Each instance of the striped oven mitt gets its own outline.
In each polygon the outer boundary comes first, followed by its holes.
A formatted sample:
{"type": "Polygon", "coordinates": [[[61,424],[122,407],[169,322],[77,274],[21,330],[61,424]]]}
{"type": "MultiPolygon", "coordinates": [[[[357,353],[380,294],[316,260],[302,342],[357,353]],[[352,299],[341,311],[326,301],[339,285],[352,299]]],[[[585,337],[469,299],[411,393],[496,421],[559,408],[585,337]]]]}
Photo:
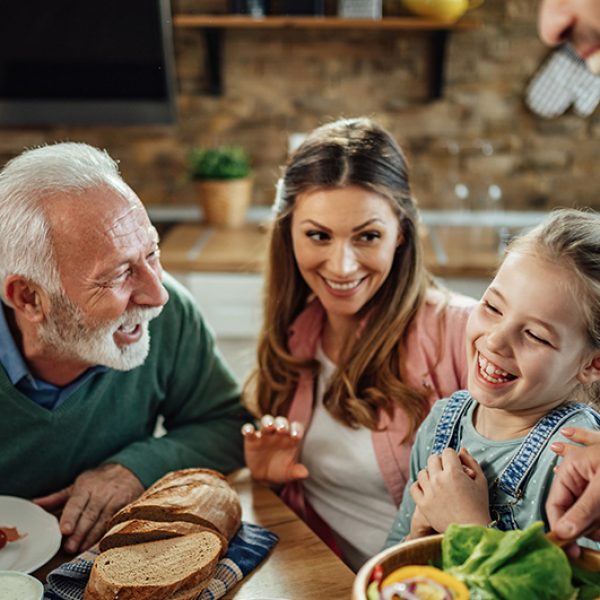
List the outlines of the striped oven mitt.
{"type": "Polygon", "coordinates": [[[534,76],[526,91],[526,104],[535,113],[546,118],[553,118],[562,114],[572,106],[576,114],[582,117],[587,117],[593,113],[600,99],[600,76],[593,74],[569,44],[563,44],[560,48],[554,51],[534,76]]]}

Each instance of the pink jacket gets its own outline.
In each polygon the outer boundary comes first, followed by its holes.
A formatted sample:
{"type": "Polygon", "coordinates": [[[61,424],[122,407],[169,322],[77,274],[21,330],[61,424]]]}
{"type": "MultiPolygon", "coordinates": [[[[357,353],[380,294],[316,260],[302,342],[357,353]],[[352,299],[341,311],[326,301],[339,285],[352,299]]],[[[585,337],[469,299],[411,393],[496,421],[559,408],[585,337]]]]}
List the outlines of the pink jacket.
{"type": "MultiPolygon", "coordinates": [[[[407,336],[406,345],[410,349],[404,371],[408,374],[407,384],[418,390],[425,390],[430,406],[437,400],[448,396],[455,391],[466,387],[467,379],[466,344],[466,320],[476,301],[463,296],[451,294],[444,312],[437,312],[445,297],[441,292],[432,289],[428,293],[425,301],[415,317],[407,336]],[[439,318],[445,314],[447,320],[440,340],[441,323],[439,318]]],[[[393,420],[382,410],[379,425],[380,431],[372,431],[374,451],[386,485],[393,500],[399,506],[409,473],[409,457],[413,440],[402,442],[407,430],[405,415],[401,409],[396,409],[393,420]]],[[[291,325],[288,345],[292,355],[304,358],[314,358],[318,341],[324,324],[325,312],[318,300],[313,300],[291,325]]],[[[291,421],[299,421],[308,429],[312,417],[314,380],[310,372],[302,372],[287,418],[291,421]]],[[[329,543],[331,538],[323,529],[324,524],[305,502],[301,482],[285,485],[282,496],[294,511],[302,517],[329,543]]]]}

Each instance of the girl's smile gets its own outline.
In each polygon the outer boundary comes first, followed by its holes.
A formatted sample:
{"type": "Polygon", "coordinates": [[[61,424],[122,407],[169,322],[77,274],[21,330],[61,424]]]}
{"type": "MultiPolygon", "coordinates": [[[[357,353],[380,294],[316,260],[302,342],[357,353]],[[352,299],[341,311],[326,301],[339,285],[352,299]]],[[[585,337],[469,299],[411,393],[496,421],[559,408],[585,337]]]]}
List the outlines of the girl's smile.
{"type": "Polygon", "coordinates": [[[551,409],[565,401],[570,400],[591,358],[584,316],[577,297],[578,282],[568,269],[530,252],[516,251],[509,253],[482,299],[469,318],[467,329],[469,372],[468,389],[479,404],[478,415],[485,413],[488,425],[496,420],[491,432],[509,428],[521,433],[551,409]]]}
{"type": "Polygon", "coordinates": [[[516,376],[509,373],[503,369],[496,365],[479,353],[478,356],[479,376],[489,383],[494,384],[504,384],[515,380],[516,376]]]}

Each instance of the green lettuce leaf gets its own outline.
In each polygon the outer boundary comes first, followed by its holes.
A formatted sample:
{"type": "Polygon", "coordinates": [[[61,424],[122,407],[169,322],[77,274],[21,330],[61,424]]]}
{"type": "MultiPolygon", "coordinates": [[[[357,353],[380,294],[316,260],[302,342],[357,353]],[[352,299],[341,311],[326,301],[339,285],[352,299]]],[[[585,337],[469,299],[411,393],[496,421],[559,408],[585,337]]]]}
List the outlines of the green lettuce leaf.
{"type": "Polygon", "coordinates": [[[504,532],[478,526],[451,525],[446,531],[442,544],[443,568],[465,583],[470,588],[472,600],[543,600],[567,600],[574,597],[576,593],[571,583],[571,567],[565,554],[559,547],[546,539],[543,530],[543,523],[538,522],[526,529],[504,532]]]}
{"type": "Polygon", "coordinates": [[[592,572],[579,566],[575,563],[571,563],[573,574],[572,580],[574,585],[579,591],[578,600],[594,600],[600,596],[600,572],[592,572]]]}

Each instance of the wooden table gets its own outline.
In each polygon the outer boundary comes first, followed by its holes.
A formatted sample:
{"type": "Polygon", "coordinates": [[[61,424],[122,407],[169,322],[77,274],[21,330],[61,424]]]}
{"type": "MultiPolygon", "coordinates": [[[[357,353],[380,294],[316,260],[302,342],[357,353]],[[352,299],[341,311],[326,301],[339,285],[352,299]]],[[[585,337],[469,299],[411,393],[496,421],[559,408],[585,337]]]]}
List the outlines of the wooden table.
{"type": "MultiPolygon", "coordinates": [[[[243,520],[260,525],[277,534],[280,540],[266,560],[223,598],[241,600],[305,600],[323,598],[330,600],[350,599],[354,573],[340,560],[329,549],[271,490],[251,481],[246,470],[242,470],[231,478],[232,484],[239,493],[243,511],[243,520]]],[[[60,551],[52,560],[34,573],[37,578],[44,582],[48,573],[58,565],[72,558],[60,551]]]]}

